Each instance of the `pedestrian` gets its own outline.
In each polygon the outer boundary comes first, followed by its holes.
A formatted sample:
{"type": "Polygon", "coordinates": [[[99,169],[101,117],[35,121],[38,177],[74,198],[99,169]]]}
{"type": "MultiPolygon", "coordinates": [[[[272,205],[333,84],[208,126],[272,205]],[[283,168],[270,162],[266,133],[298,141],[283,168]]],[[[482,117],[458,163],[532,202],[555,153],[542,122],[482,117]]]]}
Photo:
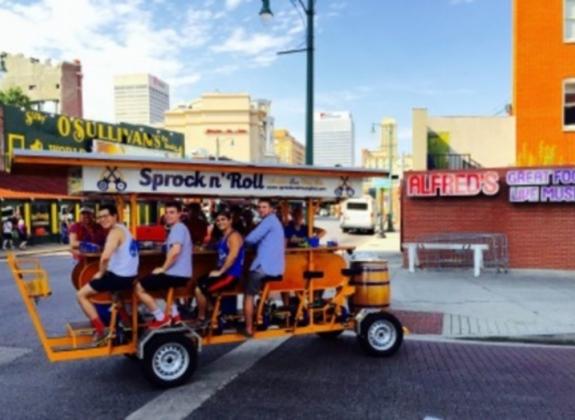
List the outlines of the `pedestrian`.
{"type": "Polygon", "coordinates": [[[19,249],[26,249],[28,237],[27,227],[25,222],[23,218],[19,215],[17,223],[17,228],[19,240],[20,241],[19,245],[19,249]]]}
{"type": "Polygon", "coordinates": [[[61,212],[60,218],[59,223],[60,221],[60,237],[61,243],[65,244],[69,244],[69,236],[68,238],[69,233],[70,221],[67,208],[63,208],[61,212]]]}
{"type": "Polygon", "coordinates": [[[5,252],[7,249],[9,245],[10,249],[14,249],[13,236],[13,225],[12,221],[10,217],[6,217],[3,221],[2,229],[3,235],[3,243],[2,248],[5,252]]]}

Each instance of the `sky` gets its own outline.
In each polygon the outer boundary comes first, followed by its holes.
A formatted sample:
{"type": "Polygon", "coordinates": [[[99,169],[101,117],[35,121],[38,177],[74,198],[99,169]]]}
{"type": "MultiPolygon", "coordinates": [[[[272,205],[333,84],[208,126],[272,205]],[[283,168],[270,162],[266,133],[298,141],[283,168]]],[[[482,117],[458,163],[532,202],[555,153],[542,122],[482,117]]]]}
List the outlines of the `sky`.
{"type": "MultiPolygon", "coordinates": [[[[297,0],[269,0],[275,18],[265,24],[259,17],[260,0],[0,0],[0,51],[59,61],[82,60],[85,118],[113,122],[113,75],[125,73],[151,73],[171,84],[171,106],[189,102],[205,92],[248,92],[253,99],[270,99],[276,128],[287,128],[300,142],[305,143],[306,54],[277,55],[278,51],[305,47],[305,26],[297,0]]],[[[411,152],[411,116],[413,108],[424,107],[433,115],[497,115],[511,100],[511,0],[316,0],[315,111],[351,111],[354,119],[357,163],[362,148],[377,148],[380,134],[371,127],[385,116],[397,119],[400,152],[411,152]]]]}

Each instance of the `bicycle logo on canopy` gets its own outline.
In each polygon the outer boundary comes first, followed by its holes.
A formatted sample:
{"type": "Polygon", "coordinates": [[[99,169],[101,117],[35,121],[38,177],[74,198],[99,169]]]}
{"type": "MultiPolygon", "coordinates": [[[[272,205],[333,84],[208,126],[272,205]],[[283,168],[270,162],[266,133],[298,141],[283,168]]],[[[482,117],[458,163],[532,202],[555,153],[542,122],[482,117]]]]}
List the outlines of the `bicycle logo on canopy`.
{"type": "Polygon", "coordinates": [[[352,197],[355,195],[355,191],[349,184],[348,186],[349,177],[340,177],[341,181],[341,185],[337,187],[334,191],[335,195],[339,198],[346,197],[352,197]]]}
{"type": "Polygon", "coordinates": [[[127,183],[122,179],[122,175],[118,168],[119,167],[105,167],[107,168],[103,171],[100,179],[97,183],[97,187],[100,191],[105,192],[110,191],[110,185],[113,184],[113,190],[120,192],[125,191],[127,187],[127,183]]]}

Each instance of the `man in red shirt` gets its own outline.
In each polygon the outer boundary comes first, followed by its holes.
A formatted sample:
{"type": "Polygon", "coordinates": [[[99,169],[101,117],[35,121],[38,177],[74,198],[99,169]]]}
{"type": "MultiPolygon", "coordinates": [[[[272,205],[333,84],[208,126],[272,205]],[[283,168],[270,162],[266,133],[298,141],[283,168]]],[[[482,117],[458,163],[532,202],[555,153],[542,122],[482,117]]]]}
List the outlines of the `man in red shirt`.
{"type": "Polygon", "coordinates": [[[78,258],[80,245],[81,242],[87,242],[95,244],[101,247],[103,247],[106,241],[107,231],[99,224],[94,221],[94,211],[88,207],[83,207],[80,211],[80,218],[79,222],[73,224],[70,229],[69,240],[72,254],[78,258]]]}

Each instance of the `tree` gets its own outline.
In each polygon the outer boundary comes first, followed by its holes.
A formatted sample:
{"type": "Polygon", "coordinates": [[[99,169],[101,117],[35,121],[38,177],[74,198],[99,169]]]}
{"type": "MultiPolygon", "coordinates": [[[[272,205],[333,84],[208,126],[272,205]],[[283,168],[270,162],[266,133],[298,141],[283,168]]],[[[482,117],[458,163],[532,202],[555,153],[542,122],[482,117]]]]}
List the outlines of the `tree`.
{"type": "Polygon", "coordinates": [[[10,105],[20,107],[27,109],[31,109],[31,99],[26,95],[25,95],[20,87],[12,87],[0,92],[0,105],[10,105]]]}

